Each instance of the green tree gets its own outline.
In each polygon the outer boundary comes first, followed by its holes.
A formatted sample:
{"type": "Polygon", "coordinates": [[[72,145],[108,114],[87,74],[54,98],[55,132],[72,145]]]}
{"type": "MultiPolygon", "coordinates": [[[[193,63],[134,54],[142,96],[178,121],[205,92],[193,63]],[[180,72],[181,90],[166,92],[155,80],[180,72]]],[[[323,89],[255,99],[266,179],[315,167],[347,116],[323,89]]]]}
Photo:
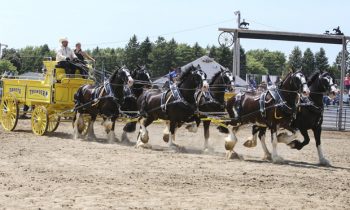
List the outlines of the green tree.
{"type": "Polygon", "coordinates": [[[210,47],[209,50],[209,57],[214,58],[214,60],[217,56],[217,47],[215,47],[214,45],[210,47]]]}
{"type": "Polygon", "coordinates": [[[252,74],[266,74],[268,73],[268,69],[265,67],[264,66],[262,62],[257,60],[257,59],[250,54],[247,54],[247,65],[246,67],[247,73],[252,74]]]}
{"type": "Polygon", "coordinates": [[[297,46],[295,47],[294,48],[289,56],[289,59],[288,64],[291,69],[296,70],[300,69],[302,66],[302,53],[299,47],[297,46]]]}
{"type": "Polygon", "coordinates": [[[221,46],[218,48],[217,49],[217,56],[213,58],[223,66],[228,68],[231,69],[233,68],[233,53],[231,49],[227,47],[221,46]]]}
{"type": "Polygon", "coordinates": [[[14,74],[18,73],[17,72],[17,68],[8,60],[3,59],[1,60],[0,61],[0,75],[3,75],[4,72],[12,72],[14,74]]]}
{"type": "Polygon", "coordinates": [[[307,48],[304,52],[302,60],[303,73],[307,76],[310,76],[315,70],[315,58],[313,53],[310,48],[307,48]]]}
{"type": "Polygon", "coordinates": [[[327,71],[329,67],[328,58],[326,55],[325,50],[322,48],[320,48],[320,51],[315,54],[315,64],[316,68],[320,70],[327,71]]]}
{"type": "Polygon", "coordinates": [[[166,62],[167,50],[167,44],[166,40],[162,37],[158,37],[158,38],[155,43],[154,47],[150,55],[150,59],[152,60],[151,66],[150,70],[151,69],[152,74],[154,77],[161,76],[169,72],[168,65],[164,62],[166,62]]]}
{"type": "Polygon", "coordinates": [[[133,35],[130,39],[128,43],[125,48],[125,63],[129,69],[135,69],[139,63],[139,48],[140,46],[137,39],[136,35],[133,35]]]}
{"type": "Polygon", "coordinates": [[[205,51],[198,43],[197,41],[193,46],[194,47],[192,47],[195,59],[196,59],[203,56],[204,54],[205,56],[205,51]]]}
{"type": "Polygon", "coordinates": [[[5,59],[10,61],[16,68],[16,69],[20,71],[21,69],[22,64],[21,61],[21,57],[19,53],[16,49],[10,48],[12,49],[4,49],[3,51],[2,58],[0,59],[5,59]]]}
{"type": "MultiPolygon", "coordinates": [[[[259,50],[251,50],[246,53],[248,59],[248,56],[252,57],[257,61],[258,61],[262,64],[269,74],[274,75],[280,75],[285,71],[285,67],[286,59],[284,53],[283,53],[279,51],[270,51],[266,49],[262,50],[258,49],[259,50]]],[[[248,60],[247,58],[247,65],[248,67],[250,61],[254,61],[252,59],[248,60]]]]}
{"type": "Polygon", "coordinates": [[[152,43],[150,41],[148,37],[146,37],[146,38],[140,45],[139,51],[140,61],[140,65],[147,65],[145,66],[149,67],[151,63],[150,57],[149,59],[150,54],[152,51],[152,43]]]}
{"type": "Polygon", "coordinates": [[[197,58],[194,55],[192,47],[186,44],[178,44],[177,48],[176,49],[176,56],[177,66],[181,66],[185,65],[190,62],[197,58]]]}

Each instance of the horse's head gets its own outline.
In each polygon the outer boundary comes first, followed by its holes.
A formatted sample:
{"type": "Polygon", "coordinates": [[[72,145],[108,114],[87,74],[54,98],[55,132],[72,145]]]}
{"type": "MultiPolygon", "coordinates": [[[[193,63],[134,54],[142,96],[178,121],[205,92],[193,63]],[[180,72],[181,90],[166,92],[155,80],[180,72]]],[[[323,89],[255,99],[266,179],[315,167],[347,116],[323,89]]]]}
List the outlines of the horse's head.
{"type": "MultiPolygon", "coordinates": [[[[124,85],[128,85],[130,87],[132,86],[134,81],[131,75],[130,76],[130,72],[126,67],[125,65],[118,70],[111,76],[111,80],[121,80],[124,85]]],[[[112,85],[113,83],[117,83],[119,82],[111,81],[112,85]]]]}
{"type": "Polygon", "coordinates": [[[330,96],[334,98],[335,96],[339,91],[334,82],[334,78],[333,77],[329,72],[326,72],[320,71],[319,77],[319,81],[322,89],[330,94],[330,96]]]}
{"type": "Polygon", "coordinates": [[[234,78],[233,73],[226,68],[226,69],[221,68],[221,77],[228,90],[228,91],[232,91],[234,89],[235,83],[235,76],[234,78]]]}
{"type": "Polygon", "coordinates": [[[309,87],[308,87],[305,76],[304,75],[301,71],[302,70],[297,70],[299,71],[289,73],[281,84],[281,86],[288,85],[289,85],[289,90],[292,91],[297,91],[303,95],[304,97],[308,97],[310,93],[309,87]]]}
{"type": "Polygon", "coordinates": [[[196,87],[200,88],[201,87],[203,91],[208,91],[209,89],[209,84],[207,80],[207,76],[205,72],[201,69],[200,65],[198,63],[197,67],[194,68],[194,71],[192,71],[193,78],[196,85],[196,87]]]}
{"type": "Polygon", "coordinates": [[[131,74],[133,79],[135,80],[135,84],[139,84],[144,85],[148,87],[152,86],[152,82],[149,71],[147,69],[145,66],[138,66],[139,68],[133,71],[132,72],[131,74]]]}
{"type": "Polygon", "coordinates": [[[201,69],[200,65],[196,66],[196,67],[192,65],[186,69],[181,75],[179,79],[179,86],[185,86],[190,87],[203,88],[204,91],[208,91],[209,89],[209,85],[207,81],[207,76],[205,72],[201,69]]]}

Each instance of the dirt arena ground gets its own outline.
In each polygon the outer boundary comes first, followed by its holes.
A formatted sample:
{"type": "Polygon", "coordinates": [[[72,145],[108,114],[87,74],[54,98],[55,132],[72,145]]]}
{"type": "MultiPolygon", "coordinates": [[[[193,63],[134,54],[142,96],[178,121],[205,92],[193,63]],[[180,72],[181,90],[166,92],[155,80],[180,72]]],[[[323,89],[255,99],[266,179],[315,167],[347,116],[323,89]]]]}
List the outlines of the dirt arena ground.
{"type": "MultiPolygon", "coordinates": [[[[325,155],[332,163],[332,167],[321,167],[317,165],[318,158],[314,140],[301,151],[292,150],[280,143],[279,151],[288,163],[280,165],[261,160],[263,152],[259,143],[256,148],[245,148],[241,145],[249,134],[249,128],[242,129],[239,135],[240,139],[236,151],[242,156],[241,160],[224,160],[223,134],[219,134],[213,126],[210,144],[213,151],[202,155],[203,136],[201,127],[197,134],[189,133],[181,128],[177,134],[177,143],[187,148],[185,152],[176,152],[167,149],[161,138],[163,126],[158,123],[149,127],[153,150],[135,149],[133,145],[107,144],[102,142],[105,138],[102,127],[96,124],[97,141],[91,142],[71,139],[72,129],[70,123],[62,123],[54,135],[38,137],[31,133],[29,120],[21,120],[15,132],[5,132],[0,127],[0,208],[5,209],[148,209],[350,209],[350,133],[324,132],[323,139],[323,147],[325,155]]],[[[120,137],[122,124],[117,124],[116,135],[120,137]]],[[[136,134],[131,134],[130,139],[135,142],[136,134]]]]}

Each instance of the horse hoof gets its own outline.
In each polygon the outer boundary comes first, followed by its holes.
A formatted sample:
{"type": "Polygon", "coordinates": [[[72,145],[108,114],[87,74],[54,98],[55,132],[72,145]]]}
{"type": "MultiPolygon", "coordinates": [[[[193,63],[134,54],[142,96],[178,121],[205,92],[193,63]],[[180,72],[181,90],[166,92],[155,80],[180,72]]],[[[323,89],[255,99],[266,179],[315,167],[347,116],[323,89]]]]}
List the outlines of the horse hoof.
{"type": "Polygon", "coordinates": [[[232,151],[228,151],[227,153],[226,151],[226,159],[230,160],[231,159],[242,159],[240,157],[236,152],[232,151]]]}
{"type": "Polygon", "coordinates": [[[322,166],[326,166],[327,167],[331,166],[330,162],[325,158],[324,158],[320,159],[319,165],[320,164],[322,166]]]}
{"type": "Polygon", "coordinates": [[[273,161],[272,160],[271,154],[267,154],[269,155],[265,155],[263,158],[263,160],[269,161],[273,161]]]}
{"type": "Polygon", "coordinates": [[[234,147],[236,142],[232,141],[225,141],[225,149],[228,150],[233,150],[234,147]]]}
{"type": "Polygon", "coordinates": [[[140,140],[144,143],[146,144],[147,142],[148,144],[149,138],[148,132],[144,132],[146,133],[140,135],[140,140]]]}
{"type": "Polygon", "coordinates": [[[152,146],[150,144],[141,142],[139,142],[136,144],[136,148],[148,149],[152,149],[152,146]]]}
{"type": "Polygon", "coordinates": [[[257,142],[258,141],[248,140],[243,144],[244,146],[249,148],[256,147],[257,143],[257,142]]]}
{"type": "Polygon", "coordinates": [[[284,159],[282,157],[278,156],[274,156],[273,158],[272,156],[272,162],[275,164],[283,164],[284,163],[284,159]]]}
{"type": "Polygon", "coordinates": [[[168,141],[169,143],[169,134],[163,134],[163,141],[167,143],[168,141]]]}
{"type": "Polygon", "coordinates": [[[287,145],[292,149],[296,149],[300,150],[301,148],[301,142],[298,140],[294,140],[288,144],[287,145]]]}

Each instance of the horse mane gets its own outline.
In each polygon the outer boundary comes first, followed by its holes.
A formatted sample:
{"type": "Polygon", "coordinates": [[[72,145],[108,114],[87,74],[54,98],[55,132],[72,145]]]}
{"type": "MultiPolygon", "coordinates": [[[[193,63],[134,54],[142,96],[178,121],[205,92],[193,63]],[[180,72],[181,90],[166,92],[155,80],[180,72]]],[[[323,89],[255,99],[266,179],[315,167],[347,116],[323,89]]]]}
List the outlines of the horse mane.
{"type": "Polygon", "coordinates": [[[116,76],[120,69],[116,68],[112,75],[109,77],[109,82],[112,82],[115,76],[116,76]]]}
{"type": "Polygon", "coordinates": [[[216,72],[211,79],[210,84],[208,85],[213,85],[214,82],[217,78],[218,77],[221,75],[221,70],[217,72],[216,72]]]}
{"type": "Polygon", "coordinates": [[[315,71],[308,77],[308,81],[307,82],[308,86],[309,86],[317,79],[321,72],[318,70],[316,71],[315,71]]]}
{"type": "Polygon", "coordinates": [[[293,73],[293,71],[289,71],[287,74],[287,75],[284,76],[283,79],[281,79],[279,86],[279,88],[281,88],[286,79],[293,73]]]}
{"type": "Polygon", "coordinates": [[[194,68],[194,66],[192,65],[188,67],[182,72],[182,73],[179,78],[180,83],[181,82],[186,78],[188,77],[188,74],[189,76],[194,68]]]}

